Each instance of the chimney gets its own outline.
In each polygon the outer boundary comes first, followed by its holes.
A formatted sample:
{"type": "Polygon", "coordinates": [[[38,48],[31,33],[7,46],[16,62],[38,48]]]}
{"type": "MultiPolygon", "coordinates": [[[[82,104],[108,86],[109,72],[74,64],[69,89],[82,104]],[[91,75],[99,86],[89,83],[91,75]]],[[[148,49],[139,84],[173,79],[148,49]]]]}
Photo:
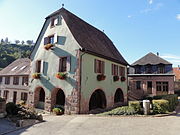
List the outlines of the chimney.
{"type": "Polygon", "coordinates": [[[157,56],[159,56],[159,52],[157,52],[157,56]]]}

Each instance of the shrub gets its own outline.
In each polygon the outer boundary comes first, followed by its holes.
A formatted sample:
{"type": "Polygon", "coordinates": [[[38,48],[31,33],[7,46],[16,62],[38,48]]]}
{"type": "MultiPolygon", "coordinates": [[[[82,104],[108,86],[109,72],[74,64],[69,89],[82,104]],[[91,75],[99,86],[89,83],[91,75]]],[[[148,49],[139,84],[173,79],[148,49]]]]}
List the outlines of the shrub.
{"type": "Polygon", "coordinates": [[[119,76],[115,75],[114,77],[113,75],[113,80],[114,82],[119,80],[119,76]]]}
{"type": "Polygon", "coordinates": [[[135,115],[136,113],[135,109],[132,107],[126,106],[122,106],[124,107],[119,107],[110,111],[99,114],[101,115],[135,115]]]}
{"type": "Polygon", "coordinates": [[[58,108],[54,108],[53,111],[54,114],[58,115],[62,115],[63,113],[62,109],[58,108]]]}
{"type": "Polygon", "coordinates": [[[107,79],[105,78],[107,77],[103,74],[98,74],[97,76],[97,80],[100,81],[107,79]]]}
{"type": "Polygon", "coordinates": [[[32,76],[33,79],[39,79],[41,74],[36,72],[37,73],[33,73],[32,76]]]}
{"type": "Polygon", "coordinates": [[[169,111],[169,101],[167,100],[161,99],[159,100],[155,100],[151,101],[153,102],[153,113],[156,114],[162,114],[170,112],[169,111]]]}
{"type": "Polygon", "coordinates": [[[170,95],[166,95],[158,96],[154,96],[153,99],[164,99],[169,101],[169,110],[170,112],[175,110],[175,109],[178,104],[178,96],[176,94],[172,94],[170,95]]]}
{"type": "Polygon", "coordinates": [[[17,115],[19,110],[18,106],[12,102],[10,102],[6,104],[6,111],[8,115],[17,115]]]}
{"type": "Polygon", "coordinates": [[[0,102],[2,102],[7,101],[5,99],[0,97],[0,102]]]}
{"type": "Polygon", "coordinates": [[[142,112],[141,107],[140,101],[129,101],[129,107],[135,108],[133,109],[137,112],[135,113],[141,113],[142,112]]]}

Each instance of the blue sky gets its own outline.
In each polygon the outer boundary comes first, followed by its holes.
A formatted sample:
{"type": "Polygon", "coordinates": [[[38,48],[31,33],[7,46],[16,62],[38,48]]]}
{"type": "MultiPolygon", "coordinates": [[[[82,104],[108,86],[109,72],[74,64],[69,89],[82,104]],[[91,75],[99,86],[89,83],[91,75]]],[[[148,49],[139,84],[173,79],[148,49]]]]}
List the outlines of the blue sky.
{"type": "Polygon", "coordinates": [[[24,40],[31,39],[35,41],[37,38],[47,15],[61,8],[62,3],[65,3],[65,8],[72,12],[87,22],[91,24],[101,30],[104,30],[105,32],[114,43],[118,49],[125,58],[130,64],[132,63],[149,52],[153,52],[154,53],[159,52],[160,56],[173,63],[175,66],[180,65],[180,0],[112,0],[114,1],[106,0],[0,0],[0,39],[3,38],[8,37],[13,43],[15,39],[24,40]]]}

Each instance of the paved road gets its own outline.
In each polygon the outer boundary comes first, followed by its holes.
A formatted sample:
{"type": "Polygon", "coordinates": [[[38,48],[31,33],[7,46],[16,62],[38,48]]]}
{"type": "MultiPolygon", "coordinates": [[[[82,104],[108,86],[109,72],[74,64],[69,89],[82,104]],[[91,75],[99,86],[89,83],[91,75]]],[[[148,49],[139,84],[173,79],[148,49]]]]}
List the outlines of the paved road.
{"type": "Polygon", "coordinates": [[[105,117],[85,116],[80,115],[76,116],[45,116],[45,120],[48,121],[33,126],[26,129],[21,130],[8,134],[9,135],[179,135],[180,133],[180,117],[176,116],[156,117],[105,117]]]}

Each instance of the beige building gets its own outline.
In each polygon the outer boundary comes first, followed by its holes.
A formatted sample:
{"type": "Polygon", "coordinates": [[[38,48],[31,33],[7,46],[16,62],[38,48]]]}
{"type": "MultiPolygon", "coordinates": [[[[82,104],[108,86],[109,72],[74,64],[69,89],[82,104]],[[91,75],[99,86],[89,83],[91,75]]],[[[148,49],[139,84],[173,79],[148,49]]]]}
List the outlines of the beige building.
{"type": "Polygon", "coordinates": [[[0,71],[0,96],[6,99],[6,102],[12,102],[16,103],[21,100],[23,100],[26,102],[28,99],[28,92],[29,88],[28,84],[30,69],[30,60],[27,58],[23,58],[15,61],[9,65],[5,68],[0,71]]]}

